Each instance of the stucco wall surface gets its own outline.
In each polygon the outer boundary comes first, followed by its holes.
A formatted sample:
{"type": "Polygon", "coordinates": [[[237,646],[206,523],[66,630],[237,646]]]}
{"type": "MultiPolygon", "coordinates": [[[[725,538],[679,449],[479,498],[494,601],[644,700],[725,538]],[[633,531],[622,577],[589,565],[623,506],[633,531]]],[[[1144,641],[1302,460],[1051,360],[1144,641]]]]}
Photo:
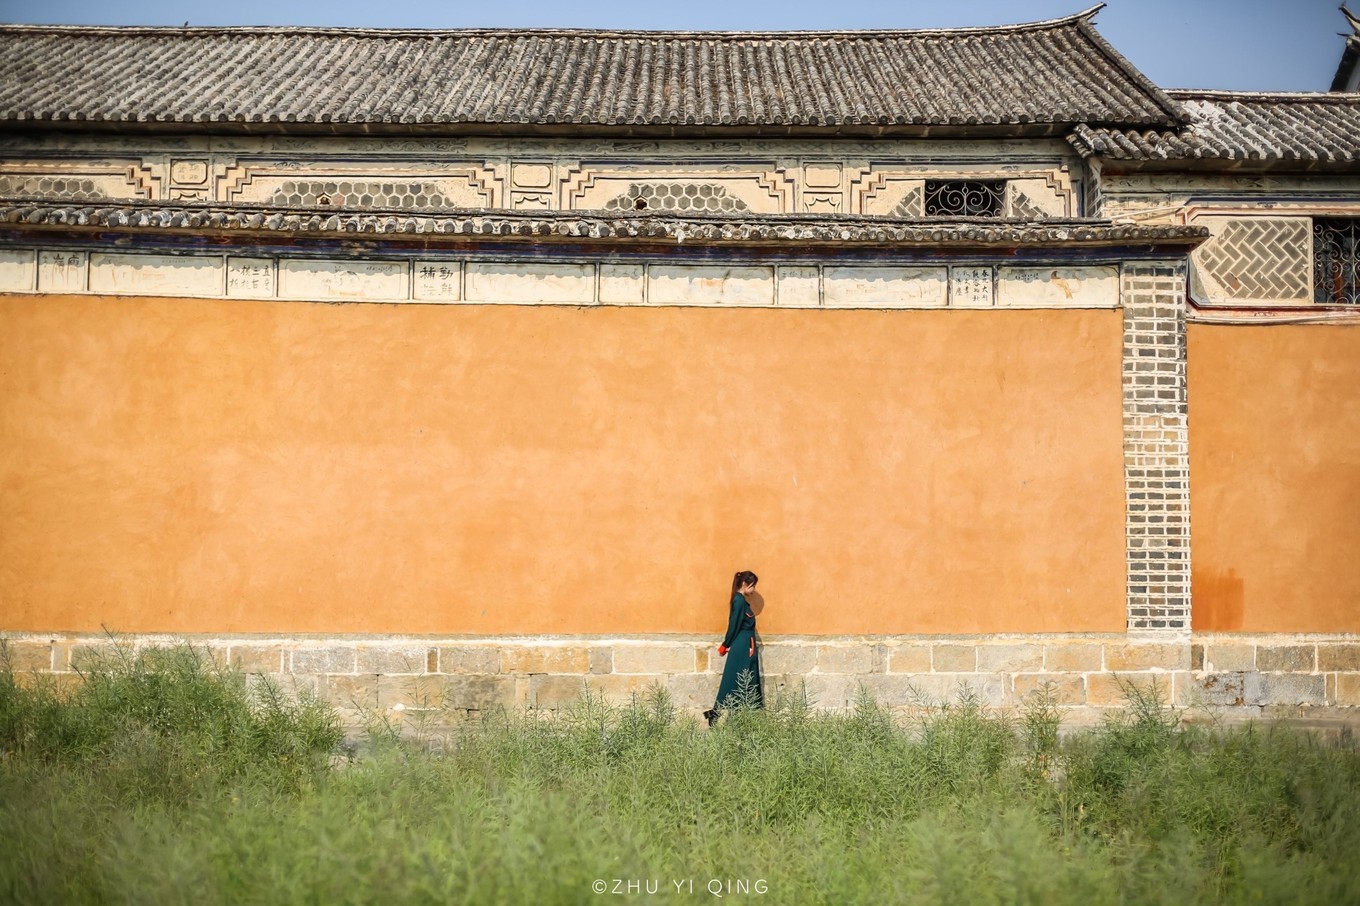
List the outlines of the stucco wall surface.
{"type": "Polygon", "coordinates": [[[1360,632],[1360,336],[1360,327],[1349,325],[1198,326],[1189,327],[1188,343],[1194,623],[1196,631],[1294,632],[1360,632]]]}
{"type": "Polygon", "coordinates": [[[1110,632],[1125,628],[1120,379],[1120,311],[795,311],[704,308],[432,307],[42,295],[0,297],[0,621],[5,629],[45,631],[415,633],[720,632],[731,571],[751,567],[762,575],[765,633],[1110,632]]]}

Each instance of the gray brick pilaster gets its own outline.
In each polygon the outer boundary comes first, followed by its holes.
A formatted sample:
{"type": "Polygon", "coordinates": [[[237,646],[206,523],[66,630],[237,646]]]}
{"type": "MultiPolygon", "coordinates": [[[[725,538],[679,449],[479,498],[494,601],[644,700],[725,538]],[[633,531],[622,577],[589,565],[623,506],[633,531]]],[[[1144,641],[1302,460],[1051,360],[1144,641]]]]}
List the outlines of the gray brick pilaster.
{"type": "Polygon", "coordinates": [[[1123,426],[1126,505],[1126,597],[1128,630],[1186,632],[1191,628],[1190,579],[1190,528],[1187,407],[1185,261],[1173,260],[1126,265],[1122,271],[1123,343],[1123,426]]]}

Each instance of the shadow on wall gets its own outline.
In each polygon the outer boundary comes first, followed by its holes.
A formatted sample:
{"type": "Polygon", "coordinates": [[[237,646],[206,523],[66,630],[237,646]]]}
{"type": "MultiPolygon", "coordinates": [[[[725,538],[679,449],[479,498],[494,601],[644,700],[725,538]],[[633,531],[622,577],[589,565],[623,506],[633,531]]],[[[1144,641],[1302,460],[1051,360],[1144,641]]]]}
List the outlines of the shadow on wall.
{"type": "Polygon", "coordinates": [[[1239,631],[1243,626],[1244,581],[1232,568],[1225,574],[1197,571],[1192,572],[1193,629],[1200,631],[1239,631]]]}

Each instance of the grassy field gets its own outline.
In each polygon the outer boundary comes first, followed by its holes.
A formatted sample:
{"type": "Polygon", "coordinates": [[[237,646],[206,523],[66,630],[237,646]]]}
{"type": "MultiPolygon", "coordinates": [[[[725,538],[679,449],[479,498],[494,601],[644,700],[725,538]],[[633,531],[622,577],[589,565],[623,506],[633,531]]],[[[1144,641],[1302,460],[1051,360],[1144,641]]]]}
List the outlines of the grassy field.
{"type": "Polygon", "coordinates": [[[503,714],[446,737],[404,738],[379,720],[357,752],[344,750],[338,721],[328,707],[218,669],[189,647],[114,658],[64,694],[0,673],[0,903],[505,903],[669,902],[1054,904],[1157,903],[1360,903],[1360,754],[1286,729],[1185,727],[1148,692],[1131,688],[1129,708],[1105,727],[1059,740],[1057,708],[1041,698],[1019,716],[993,715],[965,697],[904,726],[867,698],[849,713],[821,714],[794,698],[765,711],[737,710],[711,731],[675,712],[660,691],[621,709],[587,698],[565,715],[503,714]]]}

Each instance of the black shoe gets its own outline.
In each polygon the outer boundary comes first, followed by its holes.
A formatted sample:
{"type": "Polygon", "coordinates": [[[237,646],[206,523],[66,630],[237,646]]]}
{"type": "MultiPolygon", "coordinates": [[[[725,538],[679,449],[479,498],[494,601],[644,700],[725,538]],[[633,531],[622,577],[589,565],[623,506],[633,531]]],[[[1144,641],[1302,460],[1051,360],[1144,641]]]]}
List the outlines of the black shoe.
{"type": "Polygon", "coordinates": [[[710,709],[703,712],[703,716],[706,720],[709,727],[714,726],[718,719],[718,712],[714,709],[710,709]]]}

